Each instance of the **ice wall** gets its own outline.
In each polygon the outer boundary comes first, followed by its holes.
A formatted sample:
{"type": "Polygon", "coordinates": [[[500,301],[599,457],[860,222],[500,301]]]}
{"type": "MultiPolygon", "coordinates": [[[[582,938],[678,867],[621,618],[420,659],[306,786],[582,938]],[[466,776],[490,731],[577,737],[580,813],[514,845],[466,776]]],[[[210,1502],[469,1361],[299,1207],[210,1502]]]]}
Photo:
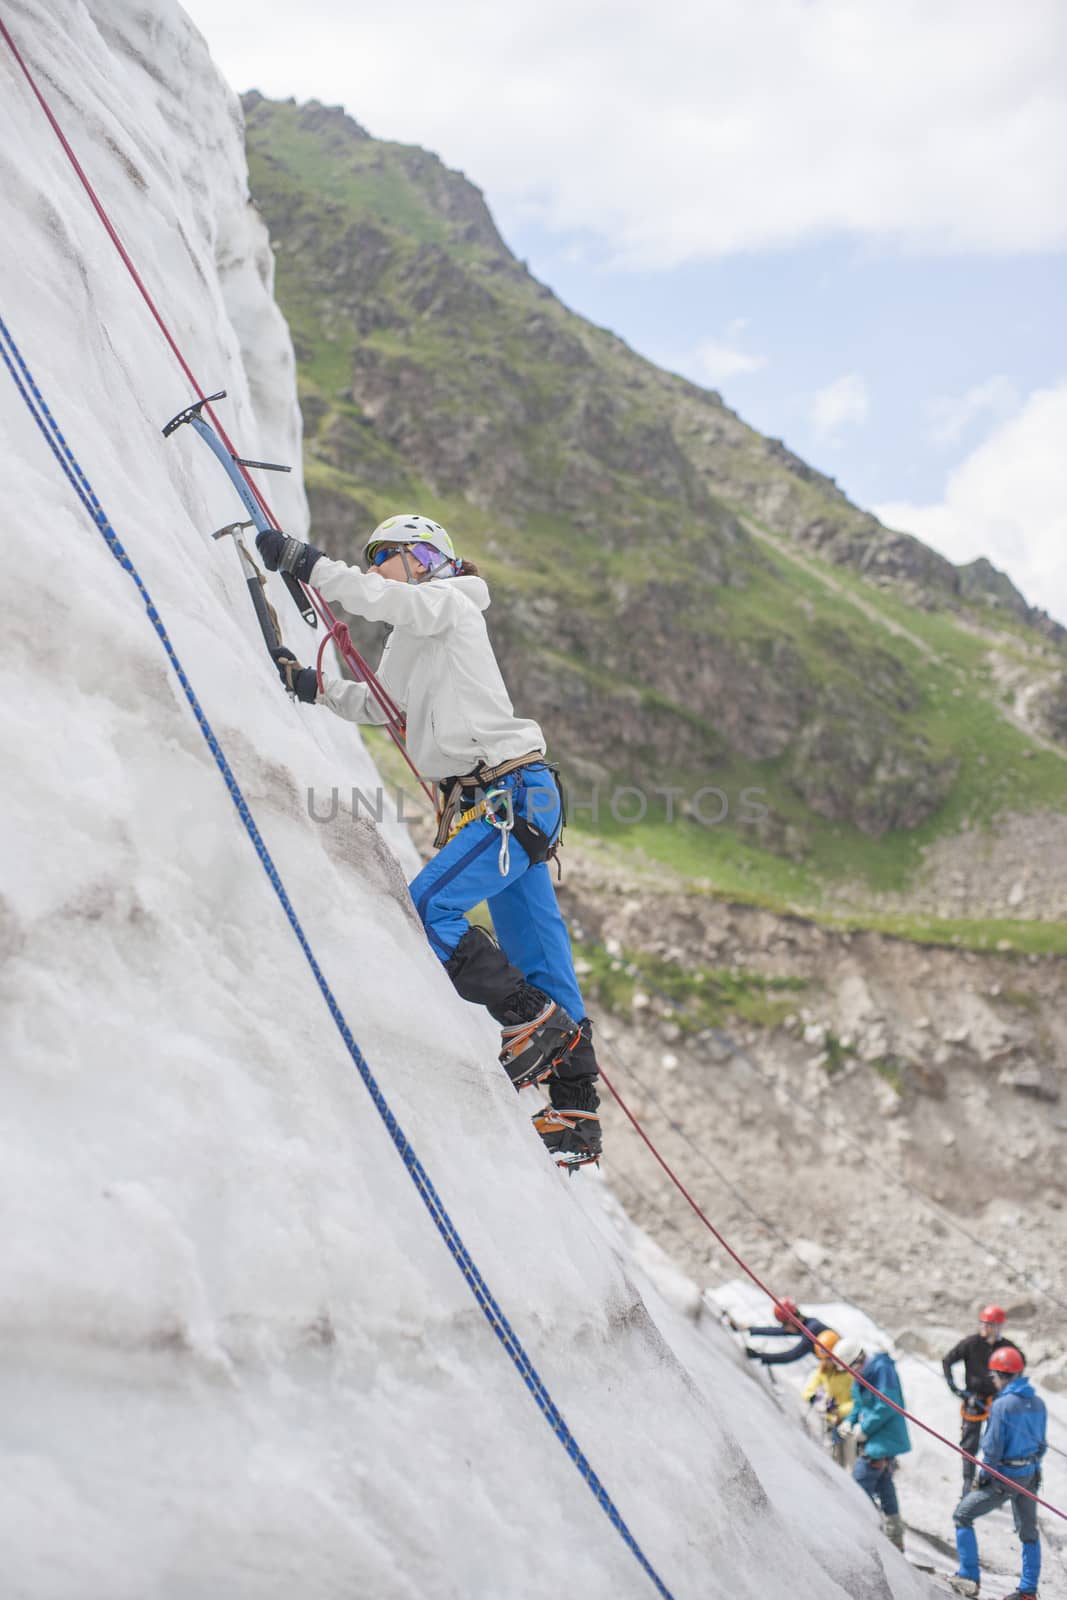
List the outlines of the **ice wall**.
{"type": "MultiPolygon", "coordinates": [[[[653,1590],[543,1421],[442,1246],[355,1073],[130,583],[71,494],[5,373],[0,372],[6,613],[0,633],[4,829],[0,837],[0,1201],[5,1249],[0,1285],[0,1542],[5,1600],[280,1600],[649,1595],[653,1590]]],[[[925,1592],[879,1534],[871,1509],[769,1405],[717,1331],[689,1323],[648,1288],[605,1222],[594,1174],[567,1180],[549,1163],[494,1059],[492,1029],[455,997],[415,923],[403,887],[413,854],[396,826],[310,820],[306,793],[377,782],[353,729],[287,701],[260,644],[234,551],[208,535],[240,512],[221,471],[188,429],[165,444],[159,426],[192,396],[8,52],[0,45],[0,309],[161,611],[359,1041],[476,1258],[637,1538],[675,1595],[867,1600],[925,1592]]],[[[247,201],[239,109],[189,22],[173,2],[9,0],[3,13],[202,384],[229,389],[226,426],[245,453],[299,462],[292,347],[272,299],[270,245],[247,201]]],[[[306,508],[298,475],[267,485],[282,522],[300,532],[306,508]]],[[[277,590],[289,640],[307,657],[309,636],[277,590]]]]}

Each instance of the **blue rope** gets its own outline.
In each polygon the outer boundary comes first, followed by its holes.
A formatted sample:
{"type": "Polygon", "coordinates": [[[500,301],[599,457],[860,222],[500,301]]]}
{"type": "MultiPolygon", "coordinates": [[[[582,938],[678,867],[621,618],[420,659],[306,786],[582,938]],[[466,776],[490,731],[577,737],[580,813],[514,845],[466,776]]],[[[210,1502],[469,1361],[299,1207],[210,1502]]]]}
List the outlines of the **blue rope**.
{"type": "Polygon", "coordinates": [[[366,1088],[418,1192],[491,1328],[506,1350],[536,1404],[592,1492],[595,1499],[662,1597],[673,1598],[643,1552],[581,1449],[469,1253],[426,1172],[396,1118],[352,1034],[337,1001],[317,961],[244,796],[180,662],[165,627],[142,580],[57,425],[6,324],[0,316],[0,355],[18,390],[78,498],[104,538],[113,556],[132,578],[263,867],[311,969],[329,1011],[366,1088]]]}

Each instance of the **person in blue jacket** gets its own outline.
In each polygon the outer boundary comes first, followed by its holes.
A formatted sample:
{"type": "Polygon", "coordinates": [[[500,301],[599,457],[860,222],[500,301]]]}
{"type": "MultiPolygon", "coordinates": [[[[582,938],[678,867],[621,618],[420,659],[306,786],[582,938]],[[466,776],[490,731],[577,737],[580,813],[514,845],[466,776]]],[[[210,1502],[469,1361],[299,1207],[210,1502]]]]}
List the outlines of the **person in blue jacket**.
{"type": "Polygon", "coordinates": [[[973,1525],[976,1519],[1010,1502],[1015,1528],[1022,1544],[1022,1564],[1019,1585],[1005,1600],[1036,1600],[1041,1561],[1036,1502],[1030,1496],[1040,1488],[1042,1461],[1046,1450],[1047,1408],[1025,1376],[1025,1357],[1014,1345],[996,1349],[989,1358],[989,1369],[998,1392],[992,1403],[982,1445],[983,1464],[1030,1493],[1021,1493],[979,1469],[973,1489],[962,1497],[954,1514],[959,1571],[948,1583],[960,1595],[977,1596],[980,1590],[980,1570],[977,1540],[973,1525]]]}
{"type": "Polygon", "coordinates": [[[815,1350],[814,1342],[818,1335],[828,1331],[828,1325],[813,1316],[801,1316],[797,1302],[788,1296],[775,1303],[774,1314],[777,1325],[751,1326],[744,1330],[747,1335],[765,1338],[793,1337],[795,1341],[788,1349],[771,1353],[758,1350],[746,1344],[745,1355],[750,1359],[757,1360],[766,1366],[790,1364],[805,1357],[822,1353],[815,1350]]]}
{"type": "Polygon", "coordinates": [[[851,1436],[860,1448],[853,1472],[853,1478],[883,1512],[883,1531],[897,1548],[904,1549],[904,1531],[894,1479],[898,1457],[912,1449],[905,1417],[886,1400],[902,1407],[905,1401],[894,1361],[885,1351],[867,1355],[860,1340],[847,1338],[838,1342],[833,1351],[833,1360],[859,1373],[878,1395],[854,1379],[852,1392],[853,1406],[849,1417],[840,1425],[839,1432],[844,1436],[851,1436]]]}

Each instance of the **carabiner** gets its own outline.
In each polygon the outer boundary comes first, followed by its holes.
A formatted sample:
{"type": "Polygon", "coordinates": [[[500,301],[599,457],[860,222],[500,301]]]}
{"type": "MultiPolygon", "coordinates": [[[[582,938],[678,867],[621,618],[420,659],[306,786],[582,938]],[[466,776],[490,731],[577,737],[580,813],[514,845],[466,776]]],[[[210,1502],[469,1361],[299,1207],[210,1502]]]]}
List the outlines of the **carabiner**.
{"type": "Polygon", "coordinates": [[[500,831],[501,838],[498,860],[498,869],[501,876],[507,876],[510,864],[509,850],[510,836],[514,826],[514,808],[512,790],[508,787],[502,786],[485,793],[485,820],[500,831]],[[498,804],[503,804],[503,817],[499,814],[497,808],[498,804]]]}

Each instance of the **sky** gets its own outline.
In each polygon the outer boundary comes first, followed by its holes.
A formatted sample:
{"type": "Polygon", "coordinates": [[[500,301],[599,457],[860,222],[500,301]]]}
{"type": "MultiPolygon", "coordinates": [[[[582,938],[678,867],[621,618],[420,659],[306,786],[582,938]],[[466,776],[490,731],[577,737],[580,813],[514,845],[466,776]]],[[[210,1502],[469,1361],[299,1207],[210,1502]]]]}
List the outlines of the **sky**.
{"type": "Polygon", "coordinates": [[[704,0],[539,0],[537,7],[436,0],[304,0],[297,16],[240,0],[193,0],[185,5],[233,87],[342,105],[375,136],[424,145],[480,186],[511,249],[574,310],[613,330],[654,361],[718,391],[742,417],[836,479],[853,500],[961,562],[985,555],[1010,574],[1029,599],[1067,620],[1067,6],[1052,0],[704,0]]]}

